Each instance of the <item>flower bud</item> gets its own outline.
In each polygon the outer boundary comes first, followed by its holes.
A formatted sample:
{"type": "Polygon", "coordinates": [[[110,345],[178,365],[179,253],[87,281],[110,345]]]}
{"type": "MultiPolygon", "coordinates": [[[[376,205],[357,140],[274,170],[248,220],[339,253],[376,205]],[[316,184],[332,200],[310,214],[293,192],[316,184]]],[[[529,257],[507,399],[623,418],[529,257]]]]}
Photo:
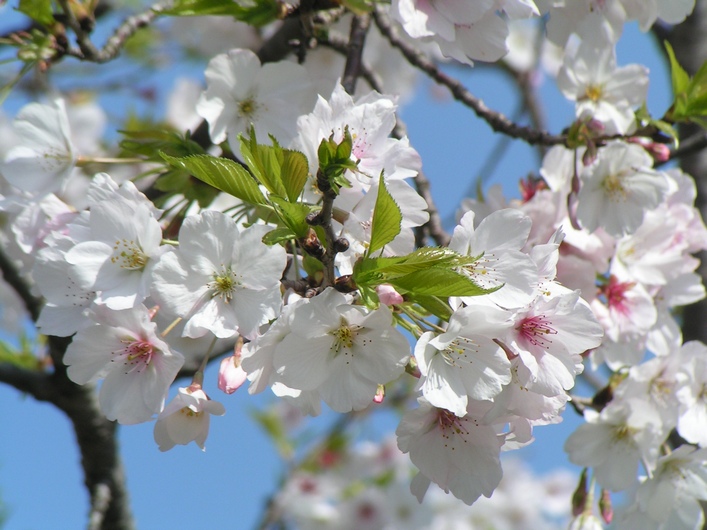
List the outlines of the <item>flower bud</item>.
{"type": "Polygon", "coordinates": [[[241,366],[240,352],[223,359],[220,364],[218,376],[218,388],[228,394],[232,394],[245,382],[247,375],[241,366]]]}

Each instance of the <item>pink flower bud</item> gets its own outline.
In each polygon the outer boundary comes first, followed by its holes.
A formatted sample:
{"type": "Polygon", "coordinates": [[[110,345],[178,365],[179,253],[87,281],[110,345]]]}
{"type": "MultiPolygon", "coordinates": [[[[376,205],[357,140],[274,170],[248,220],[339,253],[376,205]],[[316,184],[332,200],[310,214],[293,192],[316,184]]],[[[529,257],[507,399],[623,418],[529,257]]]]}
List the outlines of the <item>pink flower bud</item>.
{"type": "Polygon", "coordinates": [[[398,293],[392,285],[388,284],[377,285],[375,289],[381,303],[389,306],[403,303],[404,301],[403,297],[398,293]]]}
{"type": "Polygon", "coordinates": [[[241,366],[240,358],[240,354],[236,354],[234,355],[223,359],[220,364],[218,378],[218,388],[228,394],[232,394],[245,382],[247,374],[246,373],[241,366]]]}
{"type": "Polygon", "coordinates": [[[652,143],[650,147],[649,151],[655,161],[660,162],[664,162],[669,161],[671,153],[669,148],[667,145],[658,143],[652,143]]]}
{"type": "Polygon", "coordinates": [[[384,386],[379,384],[377,388],[377,391],[375,395],[373,400],[375,404],[380,404],[383,402],[385,395],[385,390],[384,386]]]}
{"type": "Polygon", "coordinates": [[[598,504],[602,518],[607,524],[611,523],[613,519],[613,514],[614,514],[609,491],[602,489],[600,499],[598,504]]]}

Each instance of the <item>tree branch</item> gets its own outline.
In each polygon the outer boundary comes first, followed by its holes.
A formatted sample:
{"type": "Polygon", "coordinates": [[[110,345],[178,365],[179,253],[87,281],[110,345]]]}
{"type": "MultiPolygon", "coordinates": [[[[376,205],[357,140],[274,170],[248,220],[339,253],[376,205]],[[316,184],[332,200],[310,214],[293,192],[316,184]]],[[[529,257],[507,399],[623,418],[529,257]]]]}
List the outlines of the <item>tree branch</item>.
{"type": "Polygon", "coordinates": [[[0,250],[0,270],[4,279],[15,291],[22,300],[33,321],[38,319],[42,304],[40,300],[35,297],[31,292],[29,287],[23,278],[19,274],[18,270],[1,247],[0,250]]]}
{"type": "Polygon", "coordinates": [[[365,40],[370,24],[370,15],[366,15],[354,16],[351,25],[348,47],[347,58],[342,81],[342,85],[348,94],[354,95],[357,80],[360,74],[365,40]]]}
{"type": "Polygon", "coordinates": [[[128,39],[140,29],[150,24],[161,12],[169,7],[172,2],[168,0],[154,4],[151,8],[141,13],[126,18],[100,50],[93,44],[90,38],[90,33],[84,30],[69,5],[68,0],[58,0],[66,16],[67,24],[75,34],[79,48],[69,48],[65,53],[84,61],[99,63],[106,63],[117,57],[128,39]]]}
{"type": "Polygon", "coordinates": [[[471,109],[495,131],[515,138],[522,139],[532,145],[549,145],[566,144],[566,137],[554,135],[542,130],[516,124],[502,114],[490,109],[479,99],[475,97],[457,80],[440,71],[434,62],[429,59],[421,52],[399,38],[397,30],[392,26],[388,17],[380,7],[374,11],[374,19],[379,29],[392,45],[400,50],[410,64],[421,70],[436,82],[446,87],[455,99],[471,109]]]}

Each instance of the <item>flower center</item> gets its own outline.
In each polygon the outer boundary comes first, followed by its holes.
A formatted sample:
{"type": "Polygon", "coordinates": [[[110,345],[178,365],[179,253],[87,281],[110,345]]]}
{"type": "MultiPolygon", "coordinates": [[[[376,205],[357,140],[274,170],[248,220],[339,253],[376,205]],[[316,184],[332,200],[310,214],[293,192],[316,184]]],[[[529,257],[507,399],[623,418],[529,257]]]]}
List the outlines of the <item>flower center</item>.
{"type": "Polygon", "coordinates": [[[227,302],[228,302],[232,299],[237,288],[240,284],[237,279],[236,276],[230,268],[224,268],[220,273],[214,273],[213,277],[213,281],[208,284],[208,286],[213,292],[213,296],[219,296],[227,302]]]}
{"type": "Polygon", "coordinates": [[[155,353],[155,347],[149,341],[141,340],[136,340],[132,338],[129,338],[120,340],[125,346],[122,351],[113,352],[123,357],[123,362],[128,369],[127,374],[135,370],[140,372],[151,363],[152,358],[155,353]]]}
{"type": "Polygon", "coordinates": [[[585,94],[583,99],[588,99],[595,103],[600,100],[603,94],[603,90],[601,86],[597,85],[590,85],[585,89],[585,94]]]}
{"type": "Polygon", "coordinates": [[[478,350],[473,340],[465,337],[459,337],[451,342],[441,353],[445,361],[449,365],[461,368],[457,361],[466,360],[470,351],[474,352],[478,350]]]}
{"type": "Polygon", "coordinates": [[[442,432],[443,437],[448,440],[455,435],[461,436],[462,440],[466,443],[465,436],[469,435],[469,431],[466,426],[467,418],[460,418],[451,412],[444,409],[437,409],[437,422],[438,426],[442,432]]]}
{"type": "Polygon", "coordinates": [[[534,346],[545,348],[553,341],[549,339],[549,335],[555,335],[559,332],[552,327],[550,320],[545,317],[540,315],[526,318],[522,320],[520,324],[516,329],[524,339],[534,346]]]}
{"type": "Polygon", "coordinates": [[[625,314],[629,313],[630,309],[626,295],[627,292],[635,286],[635,282],[619,282],[617,278],[612,275],[609,279],[609,283],[602,288],[601,293],[605,296],[606,302],[609,308],[621,314],[625,314]]]}
{"type": "Polygon", "coordinates": [[[333,335],[335,340],[330,348],[338,354],[342,348],[347,349],[352,348],[356,337],[361,328],[360,326],[351,325],[342,317],[340,320],[340,327],[328,333],[333,335]]]}
{"type": "Polygon", "coordinates": [[[123,239],[115,242],[113,249],[114,252],[110,259],[112,263],[117,264],[120,268],[128,270],[142,270],[145,266],[149,258],[135,241],[123,239]]]}
{"type": "Polygon", "coordinates": [[[250,96],[243,100],[242,100],[237,103],[239,116],[246,118],[252,118],[258,110],[260,106],[257,102],[254,97],[250,96]]]}
{"type": "Polygon", "coordinates": [[[189,418],[199,417],[203,415],[203,411],[195,411],[190,408],[190,407],[183,407],[179,412],[189,418]]]}
{"type": "Polygon", "coordinates": [[[621,200],[626,200],[627,192],[621,181],[622,175],[609,175],[603,180],[602,185],[608,197],[612,200],[616,201],[621,200]]]}

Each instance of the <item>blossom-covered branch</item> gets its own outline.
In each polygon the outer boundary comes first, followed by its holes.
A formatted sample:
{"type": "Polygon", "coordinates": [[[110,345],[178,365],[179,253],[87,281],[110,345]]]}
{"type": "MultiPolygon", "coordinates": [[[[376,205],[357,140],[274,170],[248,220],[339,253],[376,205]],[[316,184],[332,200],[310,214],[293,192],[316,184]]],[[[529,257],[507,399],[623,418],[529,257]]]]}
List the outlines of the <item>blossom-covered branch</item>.
{"type": "Polygon", "coordinates": [[[489,109],[482,101],[475,97],[457,80],[452,78],[441,71],[433,61],[429,59],[421,52],[401,39],[398,35],[398,31],[393,27],[387,15],[381,8],[374,10],[374,19],[379,29],[388,39],[392,45],[399,49],[408,61],[438,83],[448,88],[453,97],[472,110],[481,118],[488,123],[493,130],[513,137],[522,139],[531,145],[542,144],[548,146],[567,143],[566,137],[554,135],[544,131],[518,125],[510,120],[502,114],[489,109]]]}

